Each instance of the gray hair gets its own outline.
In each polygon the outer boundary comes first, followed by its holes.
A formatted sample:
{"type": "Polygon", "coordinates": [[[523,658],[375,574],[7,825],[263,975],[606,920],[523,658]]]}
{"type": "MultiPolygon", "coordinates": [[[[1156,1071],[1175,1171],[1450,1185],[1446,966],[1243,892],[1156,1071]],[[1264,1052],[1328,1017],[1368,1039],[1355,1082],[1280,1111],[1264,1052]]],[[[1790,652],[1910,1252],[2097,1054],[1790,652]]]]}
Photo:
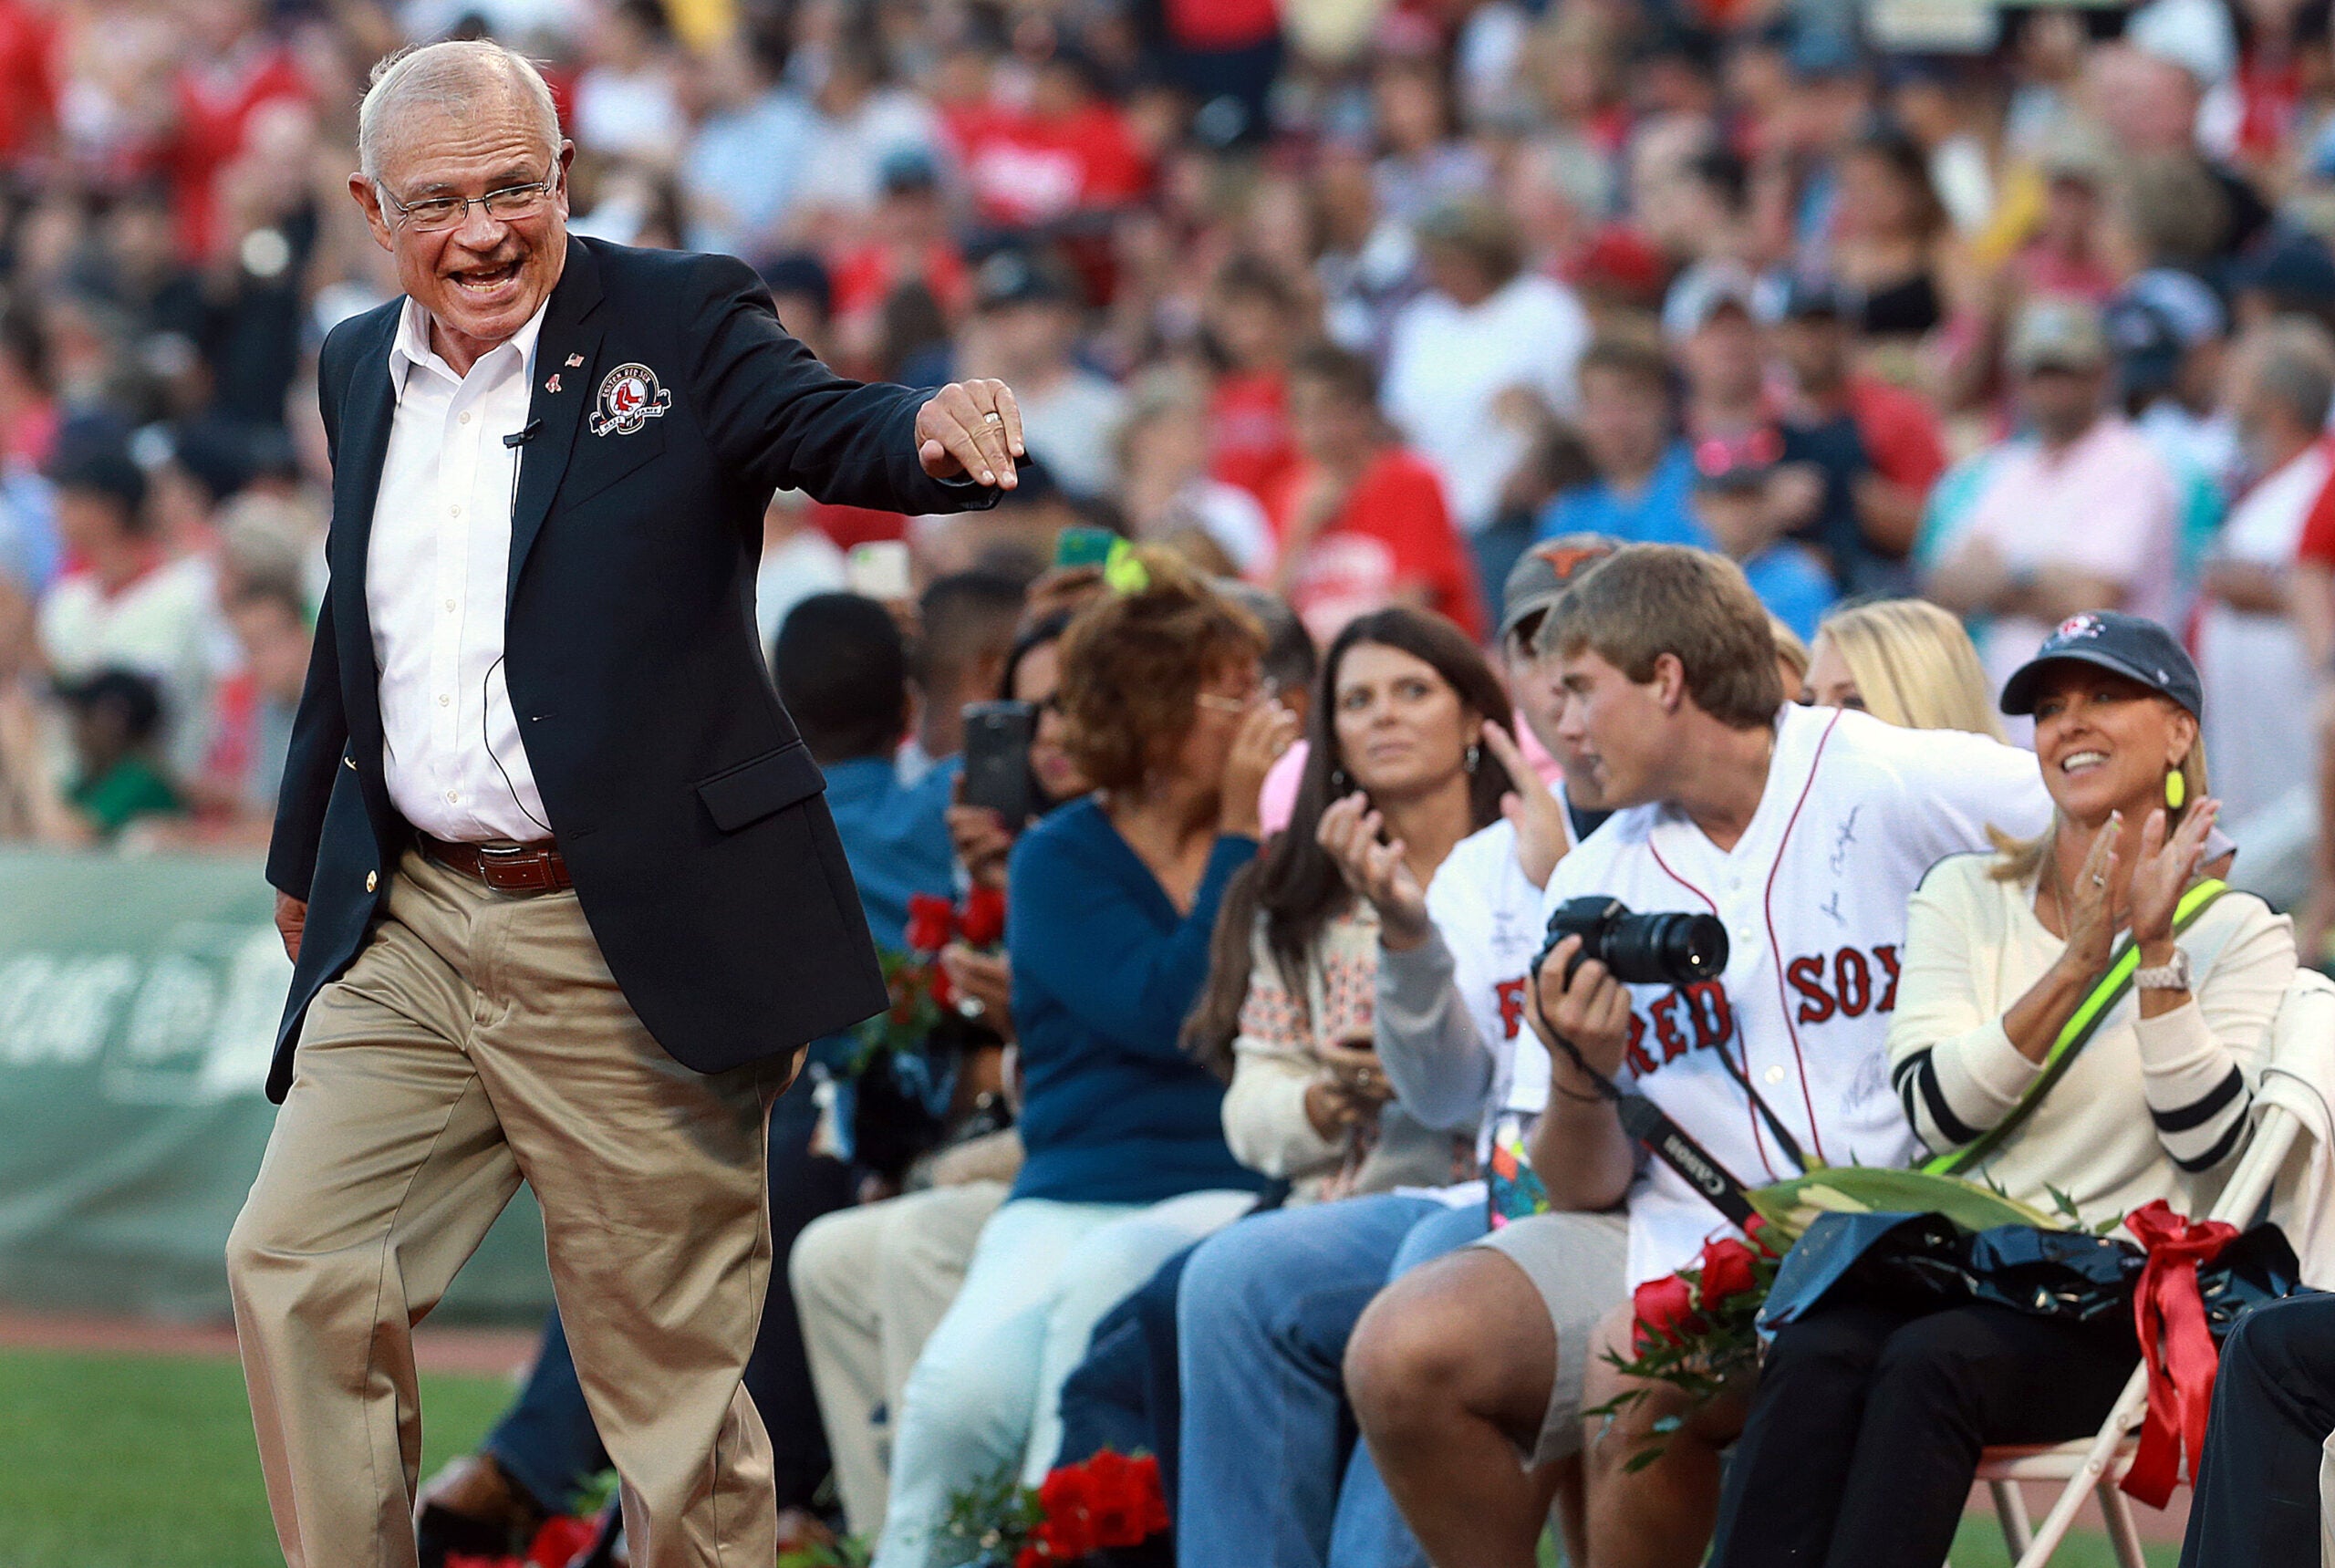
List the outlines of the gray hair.
{"type": "Polygon", "coordinates": [[[2262,331],[2253,370],[2255,386],[2260,393],[2287,410],[2301,430],[2315,431],[2326,425],[2330,404],[2335,404],[2335,341],[2319,323],[2302,316],[2281,317],[2262,331]]]}
{"type": "Polygon", "coordinates": [[[483,39],[443,41],[406,47],[384,57],[375,67],[359,107],[357,140],[361,173],[378,182],[383,152],[396,112],[423,103],[454,110],[476,105],[482,89],[498,82],[527,101],[543,130],[547,150],[555,156],[561,139],[557,110],[546,81],[533,62],[495,41],[483,39]]]}

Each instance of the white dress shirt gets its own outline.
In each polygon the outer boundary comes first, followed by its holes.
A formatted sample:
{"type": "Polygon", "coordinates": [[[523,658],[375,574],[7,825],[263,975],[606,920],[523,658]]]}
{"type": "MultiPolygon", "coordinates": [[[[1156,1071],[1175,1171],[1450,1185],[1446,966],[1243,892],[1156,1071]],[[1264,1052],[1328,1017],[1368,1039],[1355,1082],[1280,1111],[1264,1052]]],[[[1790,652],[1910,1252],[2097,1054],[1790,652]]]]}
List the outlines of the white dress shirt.
{"type": "Polygon", "coordinates": [[[387,788],[396,807],[419,831],[446,841],[541,840],[551,833],[509,700],[503,670],[507,573],[517,463],[522,452],[503,443],[526,424],[543,309],[462,377],[431,347],[427,314],[409,297],[390,351],[389,369],[396,405],[378,493],[367,564],[367,600],[378,667],[387,788]]]}

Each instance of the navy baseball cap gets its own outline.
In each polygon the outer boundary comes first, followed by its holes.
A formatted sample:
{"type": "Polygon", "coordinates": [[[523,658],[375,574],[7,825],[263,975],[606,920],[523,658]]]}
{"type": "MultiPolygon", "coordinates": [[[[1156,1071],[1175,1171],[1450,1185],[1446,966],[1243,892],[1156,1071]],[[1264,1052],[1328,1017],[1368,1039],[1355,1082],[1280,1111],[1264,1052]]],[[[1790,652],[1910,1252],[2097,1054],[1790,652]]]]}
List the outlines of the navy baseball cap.
{"type": "Polygon", "coordinates": [[[2120,612],[2103,610],[2079,614],[2061,622],[2042,644],[2035,657],[2012,673],[2005,684],[1998,702],[2001,712],[2015,715],[2031,714],[2043,667],[2060,660],[2088,663],[2129,678],[2166,697],[2195,716],[2202,718],[2202,688],[2198,672],[2187,653],[2166,629],[2148,618],[2120,612]]]}

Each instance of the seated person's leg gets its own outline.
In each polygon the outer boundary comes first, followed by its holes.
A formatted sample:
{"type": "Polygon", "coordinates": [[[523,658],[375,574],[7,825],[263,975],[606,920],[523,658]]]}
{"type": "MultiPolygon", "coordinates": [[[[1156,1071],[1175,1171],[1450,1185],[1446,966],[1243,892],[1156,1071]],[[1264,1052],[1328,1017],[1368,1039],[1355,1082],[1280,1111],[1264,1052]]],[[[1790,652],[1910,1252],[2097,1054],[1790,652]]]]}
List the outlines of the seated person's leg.
{"type": "MultiPolygon", "coordinates": [[[[1378,1474],[1366,1443],[1354,1444],[1339,1492],[1329,1561],[1333,1568],[1427,1568],[1427,1559],[1378,1474]]],[[[1387,1272],[1389,1282],[1487,1234],[1489,1216],[1479,1200],[1430,1216],[1411,1228],[1387,1272]]]]}
{"type": "Polygon", "coordinates": [[[877,1568],[926,1568],[948,1544],[939,1538],[952,1495],[1001,1474],[1018,1473],[1033,1421],[1047,1317],[1064,1266],[1084,1236],[1132,1210],[1128,1206],[1076,1204],[1024,1199],[1003,1206],[984,1229],[961,1289],[915,1365],[897,1419],[888,1509],[874,1560],[877,1568]]]}
{"type": "Polygon", "coordinates": [[[2315,1295],[2271,1304],[2244,1316],[2225,1342],[2180,1568],[2254,1568],[2257,1564],[2310,1563],[2325,1515],[2322,1445],[2335,1430],[2335,1297],[2315,1295]]]}
{"type": "Polygon", "coordinates": [[[1365,1315],[1349,1349],[1346,1373],[1355,1409],[1380,1474],[1427,1556],[1441,1568],[1512,1568],[1531,1563],[1555,1485],[1554,1465],[1579,1446],[1581,1394],[1592,1325],[1626,1293],[1623,1282],[1627,1225],[1616,1215],[1549,1214],[1511,1224],[1479,1243],[1422,1267],[1391,1284],[1365,1315]]]}
{"type": "Polygon", "coordinates": [[[441,1468],[418,1492],[416,1501],[418,1546],[423,1568],[435,1568],[449,1552],[497,1555],[532,1536],[545,1516],[572,1508],[583,1486],[608,1462],[584,1399],[555,1308],[545,1321],[534,1364],[518,1397],[490,1432],[477,1454],[459,1457],[441,1468]]]}
{"type": "Polygon", "coordinates": [[[1933,1568],[1946,1558],[1986,1443],[2051,1443],[2089,1434],[2106,1417],[2138,1356],[2127,1322],[2086,1328],[1984,1304],[1909,1316],[1889,1309],[1850,1304],[1819,1309],[1779,1335],[1764,1367],[1744,1437],[1727,1476],[1726,1517],[1714,1562],[1727,1568],[1817,1562],[1854,1563],[1864,1568],[1933,1568]]]}
{"type": "MultiPolygon", "coordinates": [[[[822,1429],[803,1332],[784,1269],[774,1269],[743,1381],[771,1438],[783,1540],[790,1529],[800,1534],[820,1485],[831,1469],[831,1455],[822,1429]]],[[[806,1073],[773,1106],[769,1132],[770,1224],[773,1257],[785,1260],[804,1229],[821,1216],[851,1207],[856,1183],[852,1170],[839,1160],[810,1153],[810,1144],[818,1118],[806,1073]]]]}
{"type": "Polygon", "coordinates": [[[1023,1481],[1033,1486],[1043,1480],[1062,1447],[1061,1388],[1086,1353],[1095,1324],[1153,1276],[1166,1261],[1230,1224],[1255,1206],[1255,1194],[1238,1190],[1188,1192],[1115,1220],[1083,1239],[1059,1275],[1049,1309],[1034,1405],[1035,1411],[1024,1459],[1023,1481]]]}
{"type": "Polygon", "coordinates": [[[1122,1453],[1148,1451],[1159,1459],[1162,1481],[1172,1510],[1180,1400],[1176,1394],[1176,1298],[1192,1248],[1171,1256],[1148,1280],[1096,1324],[1086,1355],[1065,1380],[1059,1403],[1064,1432],[1053,1466],[1081,1463],[1107,1448],[1122,1453]],[[1163,1366],[1166,1399],[1161,1401],[1163,1366]]]}
{"type": "Polygon", "coordinates": [[[793,1291],[849,1531],[871,1537],[882,1528],[888,1490],[888,1435],[916,1359],[960,1289],[983,1225],[1003,1202],[1008,1187],[1001,1181],[985,1180],[934,1189],[827,1215],[806,1227],[789,1259],[793,1291]]]}
{"type": "Polygon", "coordinates": [[[1179,1296],[1178,1330],[1183,1384],[1182,1456],[1177,1527],[1178,1561],[1188,1568],[1321,1568],[1328,1550],[1341,1458],[1342,1364],[1349,1334],[1413,1226],[1441,1208],[1430,1199],[1383,1195],[1266,1213],[1240,1221],[1201,1244],[1188,1265],[1179,1296]]]}
{"type": "MultiPolygon", "coordinates": [[[[1857,1434],[1874,1370],[1890,1334],[1904,1322],[1904,1314],[1861,1306],[1827,1305],[1782,1328],[1767,1351],[1738,1441],[1727,1469],[1713,1563],[1733,1565],[1778,1562],[1821,1564],[1825,1560],[1853,1459],[1857,1434]]],[[[1673,1399],[1658,1409],[1651,1397],[1614,1424],[1614,1451],[1592,1477],[1592,1507],[1597,1512],[1607,1487],[1595,1477],[1609,1467],[1615,1474],[1650,1434],[1650,1423],[1678,1406],[1673,1399]]],[[[1646,1503],[1619,1481],[1613,1483],[1614,1532],[1623,1532],[1646,1503]]],[[[1617,1392],[1625,1381],[1609,1367],[1603,1384],[1617,1392]]],[[[1615,1337],[1626,1342],[1629,1328],[1623,1319],[1615,1337]]]]}
{"type": "Polygon", "coordinates": [[[876,1290],[879,1259],[891,1246],[904,1209],[917,1200],[908,1197],[844,1210],[815,1220],[802,1231],[788,1256],[788,1273],[806,1356],[848,1530],[867,1535],[881,1528],[886,1499],[886,1469],[878,1435],[877,1414],[888,1396],[882,1355],[882,1299],[876,1290]]]}
{"type": "Polygon", "coordinates": [[[1701,1404],[1667,1384],[1645,1385],[1623,1376],[1608,1356],[1632,1356],[1635,1310],[1626,1305],[1609,1314],[1597,1329],[1583,1400],[1583,1409],[1596,1410],[1634,1388],[1644,1395],[1615,1415],[1584,1417],[1583,1511],[1592,1536],[1585,1561],[1598,1568],[1695,1568],[1704,1562],[1721,1509],[1722,1455],[1743,1435],[1749,1395],[1735,1391],[1701,1404]],[[1632,1470],[1631,1458],[1657,1443],[1662,1450],[1656,1460],[1632,1470]]]}

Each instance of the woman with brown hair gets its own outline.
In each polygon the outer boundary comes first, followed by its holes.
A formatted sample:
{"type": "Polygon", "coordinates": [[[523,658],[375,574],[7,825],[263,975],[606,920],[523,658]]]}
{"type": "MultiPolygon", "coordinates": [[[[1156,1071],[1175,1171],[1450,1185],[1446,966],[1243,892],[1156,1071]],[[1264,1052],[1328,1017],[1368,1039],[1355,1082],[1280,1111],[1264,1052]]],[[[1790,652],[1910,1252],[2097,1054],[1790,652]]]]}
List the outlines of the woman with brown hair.
{"type": "Polygon", "coordinates": [[[1424,888],[1453,845],[1500,817],[1500,798],[1516,787],[1485,731],[1510,724],[1510,700],[1480,651],[1442,618],[1398,607],[1356,618],[1330,646],[1313,712],[1308,754],[1291,820],[1228,903],[1209,988],[1186,1031],[1187,1044],[1230,1082],[1222,1114],[1227,1140],[1237,1159],[1267,1176],[1292,1180],[1301,1199],[1447,1183],[1472,1144],[1474,1127],[1437,1133],[1403,1113],[1371,1044],[1379,925],[1373,906],[1354,895],[1319,834],[1334,805],[1402,852],[1410,872],[1424,888]]]}
{"type": "Polygon", "coordinates": [[[1950,223],[1930,180],[1926,153],[1904,132],[1883,128],[1869,132],[1852,146],[1841,165],[1838,222],[1832,254],[1839,281],[1852,288],[1861,301],[1856,324],[1867,340],[1916,339],[1940,325],[1944,308],[1936,275],[1950,223]]]}
{"type": "Polygon", "coordinates": [[[1263,1179],[1234,1161],[1220,1131],[1221,1085],[1178,1048],[1178,1027],[1205,979],[1209,938],[1227,882],[1257,854],[1257,799],[1264,774],[1295,737],[1295,719],[1264,690],[1259,669],[1264,637],[1254,620],[1161,552],[1139,551],[1115,576],[1121,587],[1081,609],[1060,641],[1062,744],[1095,793],[1060,808],[1020,837],[1009,861],[1008,950],[1023,1087],[1020,1123],[1026,1157],[1010,1199],[984,1228],[961,1288],[909,1376],[896,1429],[890,1506],[875,1562],[882,1568],[909,1568],[933,1560],[952,1495],[1015,1466],[1039,1480],[1060,1443],[1055,1391],[1083,1354],[1095,1321],[1172,1253],[1243,1212],[1263,1179]]]}

